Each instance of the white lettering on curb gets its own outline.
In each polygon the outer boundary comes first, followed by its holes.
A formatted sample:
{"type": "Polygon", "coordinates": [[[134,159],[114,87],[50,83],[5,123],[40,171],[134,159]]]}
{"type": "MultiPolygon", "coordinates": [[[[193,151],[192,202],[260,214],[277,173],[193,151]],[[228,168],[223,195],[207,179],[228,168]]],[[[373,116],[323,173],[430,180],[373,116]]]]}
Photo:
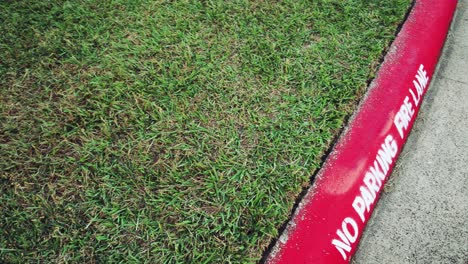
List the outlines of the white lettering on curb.
{"type": "MultiPolygon", "coordinates": [[[[398,131],[401,138],[403,139],[406,130],[407,130],[415,112],[413,108],[413,104],[409,100],[409,96],[406,96],[404,101],[394,119],[394,123],[398,131]]],[[[424,68],[424,65],[421,64],[413,81],[414,90],[410,88],[409,91],[413,100],[415,106],[418,107],[420,103],[422,97],[425,92],[429,82],[429,78],[427,72],[424,68]]]]}
{"type": "Polygon", "coordinates": [[[410,101],[409,103],[409,98],[410,97],[406,96],[404,102],[401,106],[399,111],[396,115],[394,121],[394,123],[399,133],[399,134],[402,139],[404,138],[404,133],[408,128],[411,120],[415,112],[412,107],[412,103],[410,101]]]}
{"type": "Polygon", "coordinates": [[[412,96],[414,102],[416,106],[418,106],[425,91],[427,87],[429,82],[429,78],[425,69],[424,70],[424,65],[421,64],[415,77],[415,80],[413,80],[414,87],[416,91],[416,94],[410,87],[409,91],[412,96]]]}
{"type": "Polygon", "coordinates": [[[356,196],[354,200],[352,205],[355,211],[363,223],[365,222],[365,213],[370,211],[371,205],[375,202],[377,195],[382,187],[385,176],[388,172],[391,164],[393,164],[395,158],[398,151],[398,146],[392,135],[388,135],[384,142],[379,150],[373,165],[369,169],[366,173],[363,180],[364,184],[360,187],[361,195],[356,196]],[[384,160],[386,162],[384,164],[380,163],[376,163],[378,159],[384,160]],[[382,155],[388,157],[388,159],[382,159],[382,155]]]}
{"type": "Polygon", "coordinates": [[[343,220],[342,224],[342,228],[337,230],[337,234],[340,238],[342,240],[333,239],[332,242],[344,258],[346,261],[346,252],[350,252],[351,250],[351,244],[355,242],[356,242],[357,238],[359,234],[358,226],[354,219],[350,217],[348,217],[343,220]],[[348,226],[352,226],[352,235],[348,227],[348,226]]]}
{"type": "MultiPolygon", "coordinates": [[[[365,173],[358,193],[351,204],[358,218],[348,216],[342,221],[341,227],[336,230],[337,238],[332,239],[331,243],[341,255],[346,262],[354,244],[359,236],[359,227],[355,219],[359,219],[363,223],[365,223],[372,207],[376,200],[383,186],[391,167],[395,162],[398,151],[400,147],[393,135],[388,133],[377,152],[373,162],[365,173]]],[[[403,139],[408,133],[409,125],[414,118],[416,112],[415,107],[419,106],[422,98],[428,86],[430,79],[422,63],[418,69],[413,82],[414,87],[408,90],[409,95],[405,97],[402,103],[394,117],[393,123],[401,139],[403,139]],[[411,95],[412,102],[409,100],[411,95]]]]}
{"type": "MultiPolygon", "coordinates": [[[[362,222],[365,222],[365,213],[369,213],[371,206],[375,201],[379,192],[382,187],[385,176],[388,172],[390,167],[393,163],[398,151],[398,146],[393,136],[388,134],[377,153],[372,166],[370,166],[363,179],[363,183],[360,187],[360,194],[356,196],[352,204],[352,206],[362,222]]],[[[348,217],[343,220],[341,229],[337,229],[336,233],[340,239],[333,239],[332,243],[342,256],[345,261],[348,257],[347,255],[351,250],[351,246],[357,239],[359,232],[356,221],[352,217],[348,217]],[[353,236],[349,231],[348,226],[353,226],[353,236]]]]}

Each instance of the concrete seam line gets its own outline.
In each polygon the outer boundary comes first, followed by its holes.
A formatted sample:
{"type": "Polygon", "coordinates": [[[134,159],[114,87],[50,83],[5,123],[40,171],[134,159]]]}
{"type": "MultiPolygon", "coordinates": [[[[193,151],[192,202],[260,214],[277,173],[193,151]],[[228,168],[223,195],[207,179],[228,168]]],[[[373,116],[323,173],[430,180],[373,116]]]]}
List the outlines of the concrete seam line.
{"type": "Polygon", "coordinates": [[[379,197],[385,183],[392,170],[413,125],[437,64],[458,0],[416,0],[414,5],[406,21],[391,46],[375,78],[372,82],[363,100],[317,175],[315,181],[297,207],[291,220],[266,259],[266,263],[348,263],[356,250],[359,240],[379,197]]]}

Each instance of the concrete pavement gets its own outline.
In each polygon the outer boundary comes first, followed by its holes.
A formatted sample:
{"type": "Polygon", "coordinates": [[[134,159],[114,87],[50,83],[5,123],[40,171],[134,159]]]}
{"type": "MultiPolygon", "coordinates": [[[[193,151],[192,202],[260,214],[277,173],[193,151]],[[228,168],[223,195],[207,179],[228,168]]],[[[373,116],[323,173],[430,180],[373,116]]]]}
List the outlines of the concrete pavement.
{"type": "Polygon", "coordinates": [[[366,229],[352,263],[366,264],[381,263],[468,263],[468,0],[460,0],[444,50],[421,110],[412,132],[405,146],[394,171],[389,180],[366,229]]]}

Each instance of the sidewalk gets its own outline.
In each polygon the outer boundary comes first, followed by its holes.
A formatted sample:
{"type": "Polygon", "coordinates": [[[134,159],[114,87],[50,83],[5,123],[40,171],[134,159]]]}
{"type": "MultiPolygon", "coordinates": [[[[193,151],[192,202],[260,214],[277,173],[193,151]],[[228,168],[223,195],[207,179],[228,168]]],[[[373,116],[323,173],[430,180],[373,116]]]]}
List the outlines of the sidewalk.
{"type": "Polygon", "coordinates": [[[468,0],[460,0],[454,20],[439,64],[417,120],[394,171],[386,185],[385,190],[364,233],[357,252],[351,263],[459,263],[463,264],[468,263],[468,0]]]}

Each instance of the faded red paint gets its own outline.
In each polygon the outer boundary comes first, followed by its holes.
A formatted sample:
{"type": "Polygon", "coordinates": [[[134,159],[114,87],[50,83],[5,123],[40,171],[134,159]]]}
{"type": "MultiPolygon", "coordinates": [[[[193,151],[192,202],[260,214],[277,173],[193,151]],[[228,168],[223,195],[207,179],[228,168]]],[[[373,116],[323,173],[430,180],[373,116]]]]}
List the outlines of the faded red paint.
{"type": "Polygon", "coordinates": [[[413,124],[420,107],[422,97],[428,88],[424,76],[431,80],[457,4],[456,0],[417,0],[408,18],[394,42],[367,94],[343,135],[326,161],[315,182],[296,211],[294,217],[267,260],[268,263],[348,263],[355,251],[364,228],[383,188],[377,177],[373,177],[369,173],[371,168],[386,157],[390,160],[387,172],[382,183],[386,180],[392,169],[413,124]],[[388,151],[387,155],[378,156],[379,150],[383,152],[388,151]],[[365,204],[369,206],[368,212],[365,204]],[[395,154],[392,159],[393,150],[395,154]]]}

